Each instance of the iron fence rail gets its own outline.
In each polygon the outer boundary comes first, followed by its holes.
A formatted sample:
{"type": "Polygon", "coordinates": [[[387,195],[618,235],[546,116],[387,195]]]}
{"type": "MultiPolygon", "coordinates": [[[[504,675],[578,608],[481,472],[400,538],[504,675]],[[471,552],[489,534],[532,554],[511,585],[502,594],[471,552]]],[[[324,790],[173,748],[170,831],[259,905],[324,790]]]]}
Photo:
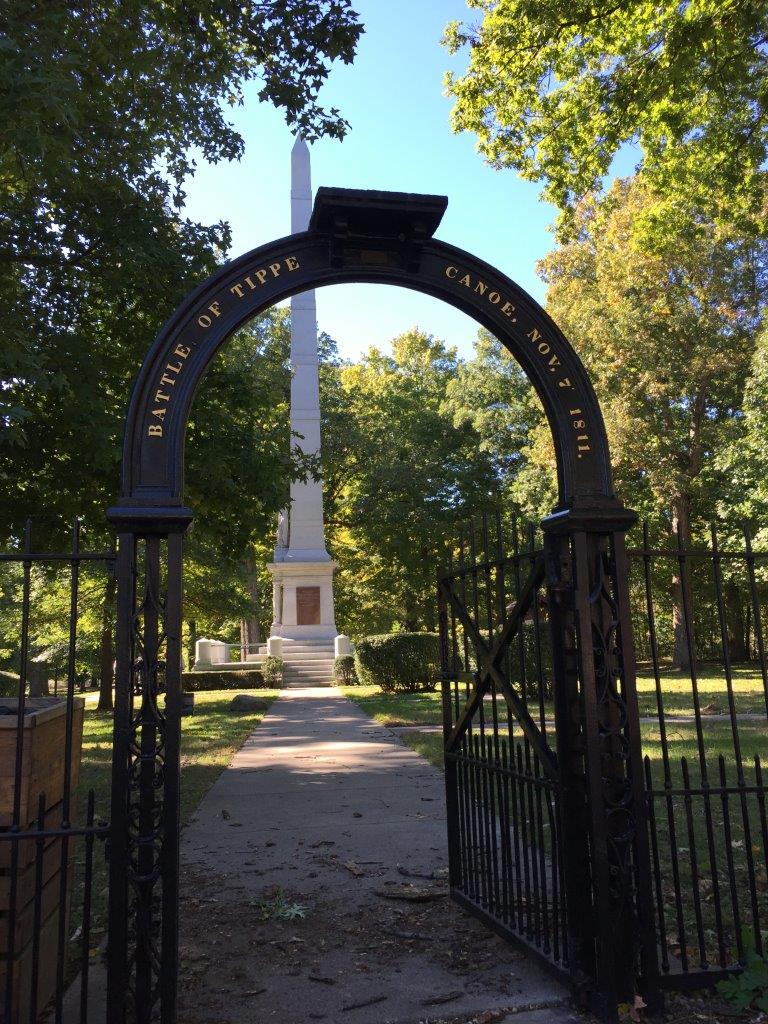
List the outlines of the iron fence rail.
{"type": "Polygon", "coordinates": [[[11,645],[16,647],[18,678],[15,694],[3,699],[3,717],[15,727],[4,730],[14,770],[2,770],[0,843],[0,951],[2,976],[0,1007],[5,1024],[34,1024],[45,1011],[55,1024],[76,1019],[83,1024],[89,1019],[89,978],[94,951],[93,908],[96,857],[103,857],[109,826],[102,818],[93,789],[78,793],[81,698],[76,696],[79,606],[83,567],[112,571],[115,552],[89,552],[80,550],[80,526],[74,522],[69,552],[34,551],[32,545],[32,525],[28,521],[20,549],[0,555],[0,566],[12,575],[3,581],[3,621],[7,626],[17,612],[19,626],[11,645]],[[33,620],[36,602],[45,600],[47,578],[53,566],[63,566],[68,575],[66,587],[66,687],[62,697],[30,697],[33,620]],[[24,728],[32,714],[58,712],[57,724],[42,750],[34,751],[33,743],[43,743],[44,727],[24,728]],[[68,988],[76,973],[81,978],[74,1004],[65,999],[68,988]],[[44,778],[48,769],[57,771],[59,776],[44,778]]]}
{"type": "MultiPolygon", "coordinates": [[[[648,526],[627,552],[629,602],[640,666],[637,696],[652,884],[649,911],[653,920],[663,987],[701,987],[740,969],[752,949],[765,956],[768,925],[768,812],[765,779],[768,715],[768,667],[765,647],[768,607],[768,551],[756,550],[749,532],[724,541],[712,528],[706,546],[687,547],[678,537],[653,544],[648,526]]],[[[452,562],[441,577],[441,637],[443,652],[443,707],[452,895],[496,931],[530,951],[559,977],[576,985],[573,915],[567,883],[572,842],[568,829],[562,747],[554,723],[573,711],[555,685],[557,658],[578,678],[581,653],[573,642],[553,650],[551,588],[544,547],[536,529],[504,524],[498,516],[479,520],[459,539],[452,562]]],[[[34,551],[30,525],[16,550],[0,555],[0,571],[7,575],[1,623],[17,615],[12,639],[19,682],[5,707],[16,727],[1,785],[8,816],[0,825],[0,964],[0,1007],[5,1022],[35,1022],[45,1010],[56,1024],[64,1021],[69,982],[80,973],[74,1019],[88,1021],[93,956],[101,934],[94,931],[95,885],[110,829],[93,789],[76,794],[75,776],[82,585],[86,573],[115,572],[115,552],[82,551],[76,523],[69,552],[34,551]],[[34,791],[29,810],[21,796],[28,750],[24,724],[37,699],[29,696],[36,645],[35,609],[57,578],[65,623],[61,796],[34,791]]],[[[132,772],[157,761],[156,722],[149,706],[154,689],[139,689],[124,712],[135,733],[130,747],[132,772]]],[[[161,606],[153,596],[160,585],[158,553],[149,545],[145,554],[150,587],[139,610],[146,620],[138,638],[162,644],[161,606]]],[[[158,963],[131,961],[132,998],[149,1006],[157,998],[158,963]]],[[[157,833],[157,806],[129,800],[124,809],[148,835],[157,833]]],[[[157,871],[156,851],[134,865],[137,879],[157,871]]],[[[150,900],[144,906],[149,949],[158,941],[150,900]]],[[[603,556],[614,573],[611,550],[603,556]]],[[[582,720],[573,736],[584,736],[582,720]]]]}
{"type": "Polygon", "coordinates": [[[734,547],[723,551],[717,529],[710,527],[708,548],[687,548],[678,535],[675,547],[652,548],[646,523],[641,547],[629,550],[631,571],[642,588],[645,613],[639,638],[647,653],[653,700],[653,729],[647,730],[644,764],[651,842],[662,983],[673,989],[711,983],[744,965],[749,948],[764,954],[764,933],[768,926],[768,836],[762,763],[768,743],[768,678],[764,644],[765,612],[768,579],[758,580],[758,564],[768,567],[768,552],[755,552],[748,530],[730,541],[734,547]],[[745,712],[732,660],[734,607],[746,601],[751,609],[751,638],[745,645],[753,677],[749,700],[759,706],[745,712]],[[665,665],[663,647],[658,630],[659,604],[669,617],[670,593],[676,625],[671,642],[683,655],[676,679],[665,665]],[[695,611],[707,604],[717,624],[717,649],[711,636],[698,637],[695,611]],[[684,703],[672,717],[668,710],[671,700],[684,703]],[[706,704],[707,692],[718,697],[706,704]],[[730,602],[726,599],[726,571],[730,602]],[[709,685],[714,674],[717,688],[709,685]]]}

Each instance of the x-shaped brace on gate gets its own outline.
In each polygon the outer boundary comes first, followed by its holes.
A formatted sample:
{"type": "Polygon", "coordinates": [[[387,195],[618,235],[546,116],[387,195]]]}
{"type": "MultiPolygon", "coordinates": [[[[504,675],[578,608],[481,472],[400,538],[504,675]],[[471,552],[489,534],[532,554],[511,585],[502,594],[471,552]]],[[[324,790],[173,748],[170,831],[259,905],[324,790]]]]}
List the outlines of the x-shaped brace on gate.
{"type": "Polygon", "coordinates": [[[453,751],[469,727],[472,717],[484,698],[491,681],[499,688],[510,710],[518,722],[525,736],[531,744],[546,774],[556,782],[559,778],[557,761],[538,727],[531,717],[524,702],[509,684],[504,674],[499,670],[499,664],[510,641],[518,631],[537,594],[545,573],[543,556],[539,555],[535,561],[519,599],[505,621],[502,630],[491,647],[483,638],[480,631],[470,618],[467,610],[443,578],[440,585],[475,647],[479,664],[476,684],[446,743],[446,751],[453,751]]]}

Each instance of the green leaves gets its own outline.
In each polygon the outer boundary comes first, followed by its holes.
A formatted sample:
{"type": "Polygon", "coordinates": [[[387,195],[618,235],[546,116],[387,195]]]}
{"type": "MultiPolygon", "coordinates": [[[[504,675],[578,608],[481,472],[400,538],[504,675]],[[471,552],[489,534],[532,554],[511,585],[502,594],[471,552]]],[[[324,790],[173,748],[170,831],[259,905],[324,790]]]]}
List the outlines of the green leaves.
{"type": "Polygon", "coordinates": [[[615,183],[604,199],[589,198],[575,209],[573,237],[559,245],[540,265],[548,286],[548,308],[585,361],[601,402],[612,449],[617,486],[626,501],[646,514],[668,516],[670,507],[681,500],[706,522],[720,497],[734,498],[733,481],[723,469],[722,456],[741,435],[743,388],[750,371],[755,335],[763,315],[766,290],[766,249],[729,226],[718,226],[689,201],[660,199],[642,175],[615,183]]]}
{"type": "Polygon", "coordinates": [[[622,145],[638,143],[644,176],[659,195],[685,197],[719,223],[735,223],[754,234],[766,228],[764,164],[768,153],[768,90],[766,84],[768,9],[749,0],[665,2],[563,4],[561,0],[485,0],[470,4],[483,12],[479,25],[450,23],[443,40],[452,55],[468,49],[468,66],[464,75],[446,75],[446,90],[455,100],[452,117],[453,130],[474,132],[482,156],[495,167],[513,167],[526,179],[544,182],[543,196],[564,212],[563,227],[567,226],[577,204],[600,185],[622,145]]]}
{"type": "Polygon", "coordinates": [[[457,522],[491,503],[497,484],[491,458],[479,450],[479,436],[469,423],[455,423],[451,411],[444,407],[446,394],[461,365],[454,350],[415,328],[395,340],[391,357],[372,347],[357,364],[321,367],[321,406],[323,413],[323,463],[327,520],[333,554],[341,563],[336,579],[337,622],[354,635],[375,630],[388,631],[396,621],[413,630],[434,623],[434,570],[444,556],[446,537],[453,538],[457,522]]]}
{"type": "Polygon", "coordinates": [[[757,1009],[768,1013],[768,961],[755,951],[754,935],[751,929],[744,928],[743,933],[743,944],[746,951],[746,964],[742,971],[720,982],[716,988],[718,993],[730,1002],[739,1010],[757,1009]]]}
{"type": "MultiPolygon", "coordinates": [[[[340,137],[347,127],[337,112],[323,109],[317,94],[334,60],[351,61],[362,28],[348,0],[282,0],[279,4],[208,2],[187,4],[131,1],[12,3],[0,15],[0,291],[5,323],[0,344],[0,417],[5,427],[0,436],[0,532],[11,533],[27,514],[43,515],[50,533],[62,530],[75,512],[104,530],[103,510],[118,493],[121,429],[133,378],[158,329],[182,297],[213,271],[231,242],[227,224],[197,224],[180,215],[184,179],[194,168],[193,151],[212,161],[238,159],[244,144],[227,120],[225,101],[240,103],[246,82],[260,80],[264,98],[283,107],[287,120],[311,138],[326,132],[340,137]]],[[[239,386],[228,377],[229,396],[239,386]]]]}

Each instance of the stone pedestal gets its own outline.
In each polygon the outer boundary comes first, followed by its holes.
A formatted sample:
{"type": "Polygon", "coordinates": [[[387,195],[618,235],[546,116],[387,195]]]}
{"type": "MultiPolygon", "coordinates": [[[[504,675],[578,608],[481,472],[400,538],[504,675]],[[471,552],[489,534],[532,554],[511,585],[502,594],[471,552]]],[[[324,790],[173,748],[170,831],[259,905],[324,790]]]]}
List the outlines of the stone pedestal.
{"type": "Polygon", "coordinates": [[[352,644],[348,636],[341,634],[336,636],[334,642],[334,654],[336,658],[351,656],[354,654],[352,644]]]}
{"type": "Polygon", "coordinates": [[[283,561],[270,563],[268,567],[273,579],[273,619],[271,635],[290,639],[315,641],[322,640],[332,641],[337,635],[334,612],[333,591],[333,574],[337,564],[329,559],[325,561],[302,562],[298,561],[283,561]]]}
{"type": "Polygon", "coordinates": [[[221,665],[230,661],[230,646],[221,641],[207,638],[201,638],[196,641],[195,650],[195,663],[192,671],[206,671],[214,665],[221,665]]]}

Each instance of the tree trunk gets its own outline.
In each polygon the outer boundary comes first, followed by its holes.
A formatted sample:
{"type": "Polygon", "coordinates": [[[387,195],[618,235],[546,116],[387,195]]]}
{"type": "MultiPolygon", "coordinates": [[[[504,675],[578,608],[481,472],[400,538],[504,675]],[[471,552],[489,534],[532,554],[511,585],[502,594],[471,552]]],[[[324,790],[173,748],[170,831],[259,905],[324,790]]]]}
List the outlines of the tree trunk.
{"type": "Polygon", "coordinates": [[[726,583],[724,599],[726,604],[727,635],[730,658],[732,662],[743,662],[748,660],[748,654],[747,647],[748,627],[745,616],[745,605],[738,587],[735,581],[731,580],[726,583]]]}
{"type": "Polygon", "coordinates": [[[243,564],[245,576],[245,581],[250,601],[250,614],[241,620],[241,660],[246,662],[248,653],[255,653],[254,649],[260,642],[259,599],[259,584],[257,568],[254,559],[250,556],[245,559],[243,564]]]}
{"type": "Polygon", "coordinates": [[[404,617],[403,626],[407,632],[417,632],[419,625],[418,610],[412,595],[410,592],[406,592],[404,602],[404,617]]]}
{"type": "Polygon", "coordinates": [[[187,668],[191,671],[195,663],[196,656],[197,629],[195,620],[188,620],[187,624],[188,628],[187,668]]]}
{"type": "MultiPolygon", "coordinates": [[[[693,612],[692,593],[690,578],[690,563],[686,563],[685,581],[678,568],[673,575],[672,584],[672,615],[674,639],[673,646],[673,668],[681,670],[689,670],[691,665],[685,615],[684,598],[687,605],[690,622],[691,633],[693,629],[692,616],[693,612]]],[[[691,542],[690,519],[690,497],[682,493],[672,500],[672,524],[674,533],[680,538],[683,548],[687,549],[691,542]]],[[[694,638],[691,634],[689,646],[695,650],[694,638]]]]}
{"type": "Polygon", "coordinates": [[[114,659],[113,630],[116,589],[116,579],[114,573],[110,572],[107,579],[102,610],[102,619],[100,645],[99,696],[97,710],[102,711],[113,711],[114,659]]]}

